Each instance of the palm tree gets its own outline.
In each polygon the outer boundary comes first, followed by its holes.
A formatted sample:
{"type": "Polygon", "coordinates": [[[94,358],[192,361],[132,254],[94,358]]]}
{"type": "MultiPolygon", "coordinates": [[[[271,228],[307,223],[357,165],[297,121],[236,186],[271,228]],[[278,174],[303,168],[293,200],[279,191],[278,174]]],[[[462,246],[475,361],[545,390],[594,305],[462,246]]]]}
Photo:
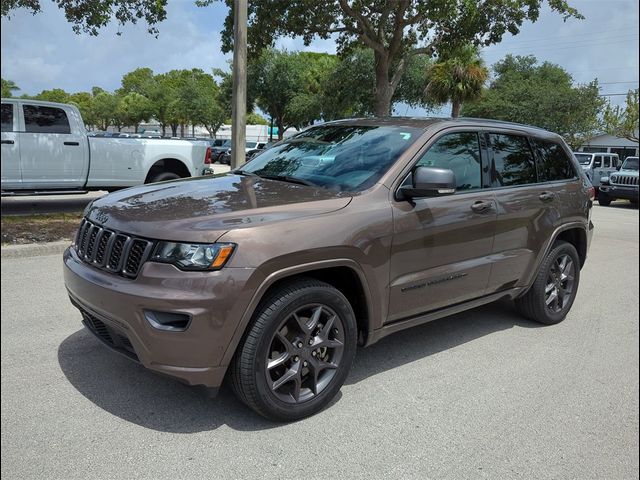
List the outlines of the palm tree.
{"type": "Polygon", "coordinates": [[[1,79],[1,95],[3,98],[12,96],[12,91],[16,91],[21,89],[16,85],[14,81],[10,80],[1,79]]]}
{"type": "Polygon", "coordinates": [[[467,45],[441,57],[438,62],[429,67],[426,75],[429,80],[424,94],[439,103],[452,102],[451,117],[455,118],[459,116],[463,102],[474,100],[480,97],[489,74],[488,70],[479,54],[477,47],[471,45],[467,45]]]}

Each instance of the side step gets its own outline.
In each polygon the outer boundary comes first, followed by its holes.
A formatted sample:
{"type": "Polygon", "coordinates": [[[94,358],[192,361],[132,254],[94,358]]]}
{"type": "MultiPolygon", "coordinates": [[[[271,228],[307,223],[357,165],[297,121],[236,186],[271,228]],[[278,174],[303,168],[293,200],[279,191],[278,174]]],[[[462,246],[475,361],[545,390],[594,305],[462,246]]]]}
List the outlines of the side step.
{"type": "Polygon", "coordinates": [[[13,191],[4,191],[5,190],[1,191],[1,197],[26,196],[33,196],[56,195],[71,195],[86,194],[90,191],[86,190],[53,190],[39,191],[35,190],[13,191]]]}

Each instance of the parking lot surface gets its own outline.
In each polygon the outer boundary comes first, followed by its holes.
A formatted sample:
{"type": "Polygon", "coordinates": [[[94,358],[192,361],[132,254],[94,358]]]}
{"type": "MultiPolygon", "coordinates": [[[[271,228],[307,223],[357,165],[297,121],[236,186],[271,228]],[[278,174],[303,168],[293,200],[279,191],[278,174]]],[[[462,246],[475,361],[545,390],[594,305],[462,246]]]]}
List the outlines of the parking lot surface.
{"type": "Polygon", "coordinates": [[[359,350],[351,373],[338,398],[329,408],[309,419],[286,425],[267,422],[237,402],[227,389],[212,401],[191,388],[153,374],[106,349],[80,326],[80,316],[65,296],[60,255],[2,259],[1,347],[2,383],[2,479],[138,478],[161,479],[192,478],[379,478],[630,479],[638,476],[638,210],[624,203],[611,207],[593,207],[596,230],[575,305],[563,324],[545,327],[520,318],[509,303],[494,304],[393,335],[371,347],[359,350]]]}

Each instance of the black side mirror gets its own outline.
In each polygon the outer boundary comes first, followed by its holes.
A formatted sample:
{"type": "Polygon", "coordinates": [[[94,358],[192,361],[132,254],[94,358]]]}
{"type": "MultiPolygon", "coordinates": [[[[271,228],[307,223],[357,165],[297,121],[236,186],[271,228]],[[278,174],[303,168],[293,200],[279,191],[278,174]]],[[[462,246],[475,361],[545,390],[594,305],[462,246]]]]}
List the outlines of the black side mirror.
{"type": "Polygon", "coordinates": [[[416,167],[404,185],[400,187],[400,192],[402,197],[407,199],[448,195],[455,193],[456,187],[456,181],[454,172],[448,169],[429,167],[416,167]]]}

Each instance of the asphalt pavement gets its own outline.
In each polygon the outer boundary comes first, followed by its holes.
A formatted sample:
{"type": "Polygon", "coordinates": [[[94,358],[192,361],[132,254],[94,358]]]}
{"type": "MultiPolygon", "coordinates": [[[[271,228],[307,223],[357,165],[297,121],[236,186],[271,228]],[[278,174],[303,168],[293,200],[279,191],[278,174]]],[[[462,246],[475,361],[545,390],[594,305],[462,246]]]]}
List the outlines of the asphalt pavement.
{"type": "Polygon", "coordinates": [[[593,214],[596,230],[576,302],[565,322],[547,328],[520,318],[509,303],[494,304],[399,333],[358,352],[352,372],[333,405],[312,418],[286,425],[267,422],[237,402],[228,390],[212,400],[172,380],[154,374],[109,351],[81,327],[79,315],[65,295],[60,255],[2,259],[1,300],[2,479],[61,479],[322,478],[625,479],[638,478],[638,262],[638,209],[623,204],[608,208],[596,206],[593,214]]]}

